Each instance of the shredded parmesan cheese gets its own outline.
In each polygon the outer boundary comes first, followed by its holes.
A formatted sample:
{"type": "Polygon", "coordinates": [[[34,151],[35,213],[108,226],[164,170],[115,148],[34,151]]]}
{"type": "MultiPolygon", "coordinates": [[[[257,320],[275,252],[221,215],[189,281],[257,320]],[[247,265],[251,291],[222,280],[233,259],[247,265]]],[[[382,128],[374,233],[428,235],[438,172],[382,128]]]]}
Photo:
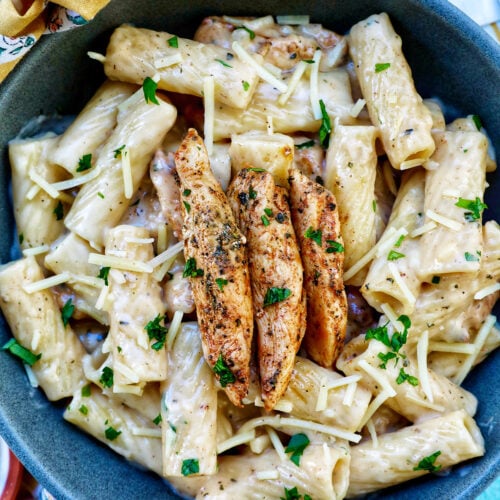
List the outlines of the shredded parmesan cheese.
{"type": "Polygon", "coordinates": [[[97,177],[101,170],[95,167],[87,173],[79,176],[76,176],[71,179],[50,184],[52,188],[61,191],[67,190],[81,185],[97,177]]]}
{"type": "Polygon", "coordinates": [[[265,62],[263,65],[264,68],[268,71],[274,76],[278,78],[280,78],[282,75],[282,69],[268,62],[265,62]]]}
{"type": "Polygon", "coordinates": [[[370,418],[366,424],[366,427],[370,435],[372,442],[372,448],[378,448],[378,438],[374,423],[372,419],[370,418]]]}
{"type": "Polygon", "coordinates": [[[419,381],[423,391],[429,402],[433,403],[434,400],[429,378],[428,374],[427,359],[428,350],[429,344],[429,335],[428,330],[424,330],[420,336],[417,345],[417,353],[418,375],[419,381]]]}
{"type": "Polygon", "coordinates": [[[118,384],[114,384],[113,388],[113,392],[116,393],[124,393],[133,394],[139,396],[141,396],[144,388],[142,384],[124,385],[118,384]]]}
{"type": "Polygon", "coordinates": [[[181,328],[182,321],[184,312],[179,310],[175,312],[170,325],[167,333],[165,342],[167,350],[171,350],[176,337],[181,328]]]}
{"type": "MultiPolygon", "coordinates": [[[[274,411],[279,411],[285,413],[291,413],[293,410],[293,403],[288,401],[278,401],[274,407],[274,411]]],[[[264,407],[264,404],[262,400],[259,396],[256,396],[254,403],[255,407],[264,407]]],[[[250,401],[247,403],[249,404],[252,402],[250,401]]]]}
{"type": "Polygon", "coordinates": [[[458,190],[450,189],[446,189],[442,191],[442,195],[443,197],[456,198],[458,199],[460,197],[460,193],[458,190]]]}
{"type": "Polygon", "coordinates": [[[343,405],[348,407],[352,406],[352,405],[357,387],[357,383],[353,382],[348,385],[342,402],[343,405]]]}
{"type": "Polygon", "coordinates": [[[408,400],[418,405],[441,413],[445,411],[445,407],[441,405],[436,404],[429,402],[431,401],[426,401],[409,394],[406,395],[407,400],[408,400]]]}
{"type": "Polygon", "coordinates": [[[29,175],[30,179],[44,191],[53,199],[57,199],[59,195],[59,191],[51,184],[38,174],[35,172],[30,172],[29,175]]]}
{"type": "Polygon", "coordinates": [[[255,429],[252,429],[247,432],[244,432],[236,434],[230,438],[222,442],[217,445],[217,454],[220,454],[230,449],[240,445],[245,444],[251,441],[255,438],[255,429]]]}
{"type": "Polygon", "coordinates": [[[424,234],[431,231],[437,227],[436,223],[432,221],[431,221],[427,223],[418,228],[414,229],[410,234],[410,238],[415,238],[424,234]]]}
{"type": "Polygon", "coordinates": [[[104,55],[97,52],[92,51],[88,51],[87,54],[87,56],[91,59],[98,61],[105,64],[106,58],[104,55]]]}
{"type": "Polygon", "coordinates": [[[162,437],[162,433],[161,429],[157,429],[141,427],[133,427],[131,430],[132,435],[137,436],[143,437],[156,438],[161,439],[162,437]]]}
{"type": "Polygon", "coordinates": [[[459,371],[455,376],[454,381],[457,385],[461,385],[474,364],[491,330],[494,326],[496,322],[496,317],[492,315],[489,315],[484,322],[477,334],[476,338],[474,342],[474,352],[470,354],[462,365],[459,371]]]}
{"type": "Polygon", "coordinates": [[[154,242],[154,238],[145,238],[127,237],[128,236],[124,237],[124,241],[128,243],[139,244],[150,244],[154,242]]]}
{"type": "Polygon", "coordinates": [[[308,65],[305,61],[300,61],[296,66],[293,74],[288,83],[288,87],[286,92],[280,95],[278,99],[278,103],[280,106],[284,106],[288,100],[295,90],[306,69],[308,65]]]}
{"type": "Polygon", "coordinates": [[[266,470],[264,471],[259,471],[255,472],[255,477],[259,480],[274,480],[279,479],[279,474],[277,470],[266,470]]]}
{"type": "Polygon", "coordinates": [[[267,134],[270,136],[272,136],[274,132],[273,118],[272,115],[268,115],[266,119],[266,124],[267,134]]]}
{"type": "Polygon", "coordinates": [[[358,99],[354,105],[352,107],[349,112],[350,116],[354,117],[354,118],[358,117],[360,113],[364,107],[366,103],[366,99],[358,99]]]}
{"type": "Polygon", "coordinates": [[[275,430],[269,427],[266,427],[266,431],[272,444],[276,451],[281,461],[285,461],[287,458],[284,447],[283,446],[279,437],[275,430]]]}
{"type": "Polygon", "coordinates": [[[250,448],[253,453],[260,454],[269,447],[270,443],[270,440],[268,435],[267,434],[263,434],[263,435],[258,436],[249,443],[250,448]]]}
{"type": "Polygon", "coordinates": [[[358,366],[374,379],[377,383],[383,390],[383,392],[387,394],[387,397],[393,397],[396,395],[396,391],[392,387],[387,377],[379,370],[375,368],[368,364],[367,360],[359,360],[358,366]]]}
{"type": "Polygon", "coordinates": [[[310,15],[277,15],[276,20],[277,24],[284,25],[306,25],[310,23],[310,15]]]}
{"type": "Polygon", "coordinates": [[[95,308],[98,310],[102,310],[104,306],[109,293],[109,286],[103,286],[95,304],[95,308]]]}
{"type": "Polygon", "coordinates": [[[37,195],[40,190],[40,186],[36,184],[35,184],[31,186],[31,187],[27,192],[25,197],[27,198],[25,199],[31,200],[37,195]]]}
{"type": "Polygon", "coordinates": [[[404,228],[401,228],[395,231],[394,237],[389,237],[385,239],[380,245],[376,252],[377,257],[385,256],[396,243],[397,243],[401,236],[404,236],[408,235],[408,231],[404,228]]]}
{"type": "Polygon", "coordinates": [[[346,385],[350,385],[357,382],[362,379],[362,376],[358,374],[354,374],[354,375],[347,376],[339,378],[339,379],[329,383],[327,386],[328,391],[329,390],[341,387],[346,385]]]}
{"type": "Polygon", "coordinates": [[[33,256],[42,254],[48,252],[51,248],[47,245],[41,245],[39,246],[25,249],[24,248],[22,252],[24,256],[33,256]]]}
{"type": "Polygon", "coordinates": [[[25,284],[22,287],[24,291],[29,294],[41,291],[52,287],[66,282],[70,280],[70,273],[66,272],[61,273],[32,283],[25,284]]]}
{"type": "Polygon", "coordinates": [[[30,383],[31,387],[36,388],[40,385],[37,378],[31,366],[30,367],[27,363],[23,363],[28,379],[29,383],[30,383]]]}
{"type": "Polygon", "coordinates": [[[287,90],[287,85],[281,80],[280,80],[273,75],[255,60],[243,47],[243,46],[236,41],[232,42],[232,48],[236,55],[244,62],[248,64],[254,68],[258,76],[263,80],[270,84],[274,87],[281,93],[285,93],[287,90]]]}
{"type": "Polygon", "coordinates": [[[327,381],[325,377],[323,377],[320,383],[320,387],[316,404],[315,410],[316,412],[323,411],[327,408],[328,390],[327,384],[326,386],[327,381]]]}
{"type": "Polygon", "coordinates": [[[463,224],[449,218],[441,215],[429,209],[425,213],[427,217],[435,222],[455,231],[461,231],[463,224]]]}
{"type": "Polygon", "coordinates": [[[358,431],[362,429],[362,428],[386,400],[393,396],[388,395],[385,391],[380,392],[375,399],[373,399],[369,405],[361,422],[358,427],[358,431]]]}
{"type": "Polygon", "coordinates": [[[104,286],[104,282],[102,278],[99,278],[85,275],[75,274],[71,274],[71,277],[69,281],[72,283],[79,283],[83,284],[88,285],[95,288],[100,288],[104,286]]]}
{"type": "Polygon", "coordinates": [[[147,264],[153,268],[155,268],[161,264],[171,259],[176,257],[179,253],[183,251],[184,243],[180,241],[150,260],[147,264]]]}
{"type": "Polygon", "coordinates": [[[322,118],[322,114],[321,109],[319,102],[320,98],[319,93],[318,81],[319,67],[322,53],[319,49],[315,51],[313,58],[313,62],[310,69],[310,101],[314,119],[318,120],[322,118]]]}
{"type": "Polygon", "coordinates": [[[117,269],[134,272],[141,272],[150,273],[153,271],[153,267],[148,263],[126,258],[94,253],[89,253],[88,263],[106,267],[111,267],[117,269]]]}
{"type": "Polygon", "coordinates": [[[170,56],[165,57],[156,59],[154,60],[153,64],[156,69],[166,68],[182,62],[183,58],[181,52],[176,52],[176,53],[170,56]]]}
{"type": "Polygon", "coordinates": [[[168,226],[162,223],[158,225],[157,232],[157,240],[156,249],[158,254],[162,253],[163,252],[167,249],[167,242],[168,234],[167,230],[168,226]]]}
{"type": "Polygon", "coordinates": [[[500,283],[496,283],[494,284],[486,287],[482,289],[481,289],[475,293],[474,298],[476,300],[481,300],[487,296],[500,290],[500,283]]]}
{"type": "Polygon", "coordinates": [[[421,158],[417,158],[415,159],[407,160],[402,162],[400,165],[400,169],[401,171],[416,167],[422,165],[422,160],[421,158]]]}
{"type": "Polygon", "coordinates": [[[383,303],[380,307],[387,318],[390,322],[393,327],[396,331],[401,332],[404,330],[404,325],[399,321],[398,320],[395,312],[391,306],[387,303],[383,303]]]}
{"type": "Polygon", "coordinates": [[[445,352],[461,354],[471,354],[474,352],[475,348],[474,344],[466,343],[454,343],[431,341],[433,342],[429,342],[429,352],[445,352]]]}
{"type": "Polygon", "coordinates": [[[130,158],[130,151],[128,148],[124,148],[121,152],[121,163],[123,179],[124,189],[124,194],[125,198],[130,199],[132,198],[134,190],[133,183],[132,172],[130,158]]]}
{"type": "Polygon", "coordinates": [[[204,114],[204,142],[209,156],[213,153],[213,135],[215,115],[215,81],[213,76],[208,76],[203,79],[203,92],[204,114]]]}
{"type": "Polygon", "coordinates": [[[401,276],[397,267],[394,262],[388,262],[387,266],[394,280],[399,287],[406,299],[407,299],[410,306],[414,305],[416,302],[416,298],[413,294],[408,287],[406,283],[401,276]]]}

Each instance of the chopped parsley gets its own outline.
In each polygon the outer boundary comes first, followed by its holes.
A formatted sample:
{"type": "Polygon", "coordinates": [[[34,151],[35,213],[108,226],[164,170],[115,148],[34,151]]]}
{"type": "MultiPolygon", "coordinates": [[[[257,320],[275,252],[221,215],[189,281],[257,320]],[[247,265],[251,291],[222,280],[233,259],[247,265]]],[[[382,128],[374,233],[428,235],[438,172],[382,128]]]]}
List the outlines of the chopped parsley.
{"type": "Polygon", "coordinates": [[[104,367],[101,373],[101,378],[100,376],[99,382],[105,387],[110,388],[113,386],[114,380],[114,374],[113,370],[109,367],[104,367]]]}
{"type": "Polygon", "coordinates": [[[83,414],[83,415],[87,415],[88,413],[88,408],[87,406],[82,404],[79,409],[79,412],[83,414]]]}
{"type": "Polygon", "coordinates": [[[166,327],[160,323],[165,320],[165,316],[157,315],[154,319],[148,322],[144,328],[148,335],[150,341],[156,340],[151,346],[152,349],[158,351],[164,346],[166,338],[167,332],[168,331],[166,327]]]}
{"type": "Polygon", "coordinates": [[[225,67],[230,68],[232,68],[232,66],[223,60],[221,59],[216,58],[215,61],[218,62],[225,67]]]}
{"type": "Polygon", "coordinates": [[[280,497],[280,500],[301,500],[303,497],[303,500],[311,500],[313,499],[309,496],[311,495],[305,494],[303,495],[299,493],[297,487],[292,488],[288,489],[289,488],[284,487],[285,497],[280,497]]]}
{"type": "Polygon", "coordinates": [[[239,29],[243,29],[244,30],[249,34],[250,40],[253,40],[255,37],[255,32],[248,28],[244,26],[239,26],[235,28],[235,30],[239,29]]]}
{"type": "Polygon", "coordinates": [[[473,115],[472,116],[472,120],[474,123],[478,131],[480,131],[482,127],[482,122],[479,116],[475,114],[473,115]]]}
{"type": "Polygon", "coordinates": [[[102,199],[106,198],[105,197],[103,193],[99,192],[96,194],[102,199]]]}
{"type": "Polygon", "coordinates": [[[106,266],[105,267],[101,267],[100,269],[97,277],[103,279],[106,287],[107,286],[109,285],[108,278],[110,267],[106,266]]]}
{"type": "Polygon", "coordinates": [[[256,199],[257,195],[257,193],[250,184],[249,191],[248,195],[250,199],[256,199]]]}
{"type": "Polygon", "coordinates": [[[184,265],[183,275],[181,275],[185,278],[188,277],[197,278],[195,277],[200,277],[204,275],[204,271],[201,269],[196,267],[196,259],[192,257],[190,257],[186,262],[185,267],[184,265]]]}
{"type": "Polygon", "coordinates": [[[404,371],[404,368],[401,368],[398,376],[396,380],[396,384],[400,385],[406,381],[412,385],[413,386],[418,386],[419,382],[417,378],[409,374],[404,371]]]}
{"type": "Polygon", "coordinates": [[[441,451],[436,451],[436,452],[424,458],[419,462],[417,466],[412,469],[415,471],[422,470],[424,471],[435,472],[439,471],[442,467],[442,465],[435,465],[436,459],[441,455],[441,451]]]}
{"type": "Polygon", "coordinates": [[[387,324],[367,330],[365,334],[365,340],[375,339],[381,342],[386,346],[391,347],[391,342],[388,335],[387,324]]]}
{"type": "Polygon", "coordinates": [[[190,213],[191,207],[191,206],[188,202],[184,201],[183,200],[183,204],[187,213],[190,213]]]}
{"type": "Polygon", "coordinates": [[[272,209],[268,208],[264,208],[264,211],[267,216],[272,217],[273,214],[272,209]]]}
{"type": "Polygon", "coordinates": [[[401,235],[398,239],[394,245],[394,247],[399,248],[404,240],[405,239],[405,235],[401,235]]]}
{"type": "Polygon", "coordinates": [[[220,291],[223,291],[224,287],[224,286],[228,284],[228,280],[226,279],[220,278],[216,278],[216,280],[215,281],[220,291]]]}
{"type": "Polygon", "coordinates": [[[124,143],[123,145],[113,151],[114,155],[114,158],[118,158],[121,157],[122,153],[122,152],[126,146],[124,143]]]}
{"type": "Polygon", "coordinates": [[[79,159],[78,163],[78,167],[76,168],[76,172],[82,172],[91,169],[92,165],[91,166],[92,154],[89,153],[84,155],[79,159]]]}
{"type": "Polygon", "coordinates": [[[162,418],[161,413],[159,414],[153,419],[153,423],[156,425],[158,425],[162,422],[162,418]]]}
{"type": "Polygon", "coordinates": [[[142,86],[145,99],[146,103],[153,103],[159,106],[159,102],[156,96],[157,84],[152,78],[146,77],[143,82],[142,86]]]}
{"type": "Polygon", "coordinates": [[[61,311],[61,316],[63,323],[65,327],[68,325],[69,321],[73,314],[75,307],[72,303],[72,299],[70,297],[65,303],[61,311]]]}
{"type": "Polygon", "coordinates": [[[248,91],[250,87],[250,85],[248,81],[244,81],[243,79],[242,84],[242,86],[244,90],[244,91],[248,91]]]}
{"type": "Polygon", "coordinates": [[[315,144],[314,140],[310,140],[299,144],[296,144],[295,147],[300,150],[303,149],[305,149],[313,147],[315,144]]]}
{"type": "Polygon", "coordinates": [[[84,397],[90,397],[91,395],[91,384],[89,383],[81,388],[81,396],[84,397]]]}
{"type": "Polygon", "coordinates": [[[291,453],[290,460],[298,466],[300,465],[300,459],[305,449],[310,443],[309,439],[304,433],[300,433],[292,436],[285,450],[286,453],[291,453]]]}
{"type": "Polygon", "coordinates": [[[376,214],[377,208],[377,204],[376,200],[373,200],[372,203],[372,208],[373,212],[375,212],[376,214]]]}
{"type": "Polygon", "coordinates": [[[55,208],[54,207],[53,213],[55,216],[57,221],[63,219],[64,215],[64,211],[62,202],[59,199],[58,203],[55,208]]]}
{"type": "Polygon", "coordinates": [[[20,233],[18,237],[19,244],[22,245],[24,241],[24,234],[22,233],[20,233]]]}
{"type": "Polygon", "coordinates": [[[263,306],[266,307],[273,304],[286,300],[291,294],[291,290],[287,288],[270,287],[267,291],[265,296],[263,306]]]}
{"type": "Polygon", "coordinates": [[[465,198],[459,198],[455,206],[469,210],[463,214],[466,221],[471,222],[480,219],[482,211],[486,208],[488,208],[487,205],[482,202],[479,197],[476,197],[475,200],[463,199],[465,198]]]}
{"type": "Polygon", "coordinates": [[[218,359],[213,368],[214,374],[218,375],[220,384],[224,388],[229,384],[233,383],[237,380],[234,374],[233,374],[224,360],[221,353],[218,359]]]}
{"type": "Polygon", "coordinates": [[[302,61],[308,64],[313,64],[316,62],[312,59],[306,59],[308,60],[304,60],[302,61]]]}
{"type": "Polygon", "coordinates": [[[325,106],[324,102],[321,98],[319,101],[322,117],[322,122],[319,131],[319,137],[321,145],[328,148],[329,142],[330,134],[332,130],[331,122],[325,106]]]}
{"type": "Polygon", "coordinates": [[[257,167],[249,167],[251,168],[247,168],[246,170],[254,172],[266,172],[266,169],[257,167]]]}
{"type": "Polygon", "coordinates": [[[183,460],[182,465],[181,472],[183,476],[188,476],[190,475],[199,473],[199,463],[198,459],[187,459],[183,460]]]}
{"type": "Polygon", "coordinates": [[[2,350],[7,350],[13,355],[19,357],[22,361],[32,367],[41,357],[41,353],[36,355],[18,343],[16,339],[12,338],[6,343],[2,346],[2,350]]]}
{"type": "Polygon", "coordinates": [[[387,62],[385,63],[376,63],[375,66],[375,73],[379,73],[384,71],[388,69],[391,65],[391,63],[387,62]]]}
{"type": "Polygon", "coordinates": [[[266,215],[262,215],[261,218],[261,220],[264,226],[269,226],[270,222],[268,218],[267,219],[266,215]]]}
{"type": "Polygon", "coordinates": [[[174,48],[178,48],[178,38],[177,36],[173,36],[167,40],[168,46],[174,48]]]}
{"type": "Polygon", "coordinates": [[[405,254],[398,252],[394,250],[392,250],[388,253],[387,258],[387,260],[392,261],[397,260],[401,258],[405,257],[405,254]]]}
{"type": "Polygon", "coordinates": [[[306,231],[304,235],[307,238],[311,239],[317,244],[320,246],[322,245],[322,230],[320,229],[314,230],[312,226],[310,226],[306,231]]]}
{"type": "Polygon", "coordinates": [[[385,369],[386,369],[386,364],[389,360],[394,359],[396,359],[396,363],[397,365],[398,358],[397,354],[394,352],[390,351],[386,353],[379,352],[377,356],[382,362],[379,366],[380,368],[385,369]]]}
{"type": "Polygon", "coordinates": [[[431,283],[434,284],[439,284],[441,279],[440,276],[438,276],[434,275],[431,280],[431,283]]]}
{"type": "Polygon", "coordinates": [[[182,194],[184,196],[189,196],[191,194],[191,190],[189,189],[185,189],[182,194]]]}
{"type": "Polygon", "coordinates": [[[115,429],[111,426],[105,429],[105,436],[108,440],[112,441],[116,439],[122,432],[115,429]]]}
{"type": "Polygon", "coordinates": [[[479,257],[479,256],[472,254],[468,252],[465,252],[464,255],[466,261],[471,262],[476,262],[480,260],[479,257]]]}
{"type": "Polygon", "coordinates": [[[326,249],[327,254],[328,253],[340,253],[344,252],[344,246],[340,243],[336,241],[332,240],[327,240],[327,245],[329,245],[326,249]]]}

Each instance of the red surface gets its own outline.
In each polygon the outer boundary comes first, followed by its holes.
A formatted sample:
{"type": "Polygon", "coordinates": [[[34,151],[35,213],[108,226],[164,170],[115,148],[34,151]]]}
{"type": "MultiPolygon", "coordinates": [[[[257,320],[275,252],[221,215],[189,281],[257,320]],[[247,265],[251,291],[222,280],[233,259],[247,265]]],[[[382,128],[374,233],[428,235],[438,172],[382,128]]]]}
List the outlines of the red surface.
{"type": "Polygon", "coordinates": [[[1,500],[13,500],[15,499],[20,488],[21,483],[23,475],[23,467],[13,453],[9,450],[10,460],[10,465],[6,483],[5,489],[1,495],[1,500]]]}

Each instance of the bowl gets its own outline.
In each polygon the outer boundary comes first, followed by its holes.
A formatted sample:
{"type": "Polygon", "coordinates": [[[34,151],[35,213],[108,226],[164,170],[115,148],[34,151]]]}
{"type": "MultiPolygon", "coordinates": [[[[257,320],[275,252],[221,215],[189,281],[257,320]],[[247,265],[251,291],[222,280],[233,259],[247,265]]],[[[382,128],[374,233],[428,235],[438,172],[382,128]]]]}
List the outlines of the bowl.
{"type": "MultiPolygon", "coordinates": [[[[413,72],[418,91],[425,97],[438,96],[447,103],[449,116],[478,114],[489,132],[493,144],[500,153],[500,49],[480,28],[445,0],[336,0],[303,2],[296,0],[270,2],[259,0],[233,2],[221,0],[193,0],[189,2],[121,0],[112,2],[89,24],[76,30],[44,37],[0,87],[0,193],[0,257],[2,264],[10,260],[14,234],[14,224],[9,195],[9,171],[7,157],[7,142],[16,135],[28,120],[40,114],[71,114],[79,111],[103,79],[101,67],[86,56],[87,49],[103,53],[111,31],[121,23],[131,22],[138,26],[167,31],[183,36],[192,36],[195,28],[204,16],[212,14],[251,15],[278,14],[310,14],[312,20],[341,33],[371,14],[385,11],[390,15],[396,30],[402,36],[404,50],[413,72]]],[[[159,477],[136,468],[114,453],[62,419],[63,407],[48,402],[42,392],[30,387],[21,363],[9,356],[0,353],[0,433],[32,474],[58,499],[177,498],[159,477]]],[[[442,477],[428,476],[377,495],[388,499],[411,498],[467,499],[476,497],[498,473],[500,468],[500,427],[496,424],[500,410],[500,393],[484,382],[500,371],[500,356],[491,356],[468,377],[464,386],[477,395],[480,402],[476,418],[485,437],[487,453],[484,457],[455,467],[449,475],[442,477]]],[[[500,220],[500,187],[497,175],[491,175],[486,200],[488,206],[487,217],[500,220]]],[[[0,317],[0,345],[8,340],[11,332],[0,317]]]]}
{"type": "Polygon", "coordinates": [[[4,500],[14,500],[20,488],[23,475],[23,467],[2,438],[0,438],[0,497],[4,500]]]}

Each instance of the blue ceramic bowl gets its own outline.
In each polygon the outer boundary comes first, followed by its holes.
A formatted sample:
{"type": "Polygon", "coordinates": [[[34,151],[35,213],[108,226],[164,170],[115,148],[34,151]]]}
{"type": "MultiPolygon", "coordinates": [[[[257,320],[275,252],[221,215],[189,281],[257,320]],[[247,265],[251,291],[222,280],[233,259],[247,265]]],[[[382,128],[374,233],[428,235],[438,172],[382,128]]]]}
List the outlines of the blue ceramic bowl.
{"type": "MultiPolygon", "coordinates": [[[[170,31],[183,36],[192,36],[199,21],[208,14],[254,15],[275,14],[310,14],[312,20],[340,32],[371,14],[387,11],[403,40],[405,53],[412,68],[419,92],[425,97],[439,96],[458,114],[479,114],[496,148],[500,153],[500,48],[480,28],[444,0],[330,0],[305,2],[301,0],[274,1],[264,0],[238,1],[192,0],[188,2],[174,2],[170,0],[115,0],[88,25],[73,31],[44,37],[0,87],[0,235],[0,258],[2,263],[9,261],[13,242],[13,217],[8,195],[9,175],[6,144],[28,120],[42,113],[72,114],[81,109],[103,78],[98,64],[86,57],[87,50],[104,51],[107,40],[113,28],[124,22],[132,22],[139,26],[170,31]]],[[[155,475],[135,469],[119,456],[62,420],[62,407],[47,402],[42,392],[30,388],[21,364],[10,356],[0,353],[0,433],[34,476],[59,500],[65,498],[100,499],[175,498],[164,482],[155,475]]],[[[500,467],[500,427],[496,424],[500,410],[500,394],[495,389],[496,375],[500,370],[500,357],[493,355],[472,373],[464,385],[478,396],[480,402],[476,418],[485,436],[487,452],[483,458],[458,466],[446,477],[426,477],[383,492],[382,498],[441,499],[472,499],[498,475],[500,467]]],[[[487,197],[487,216],[500,220],[500,193],[499,176],[491,175],[487,197]]],[[[0,346],[11,336],[8,328],[0,317],[0,346]]]]}

